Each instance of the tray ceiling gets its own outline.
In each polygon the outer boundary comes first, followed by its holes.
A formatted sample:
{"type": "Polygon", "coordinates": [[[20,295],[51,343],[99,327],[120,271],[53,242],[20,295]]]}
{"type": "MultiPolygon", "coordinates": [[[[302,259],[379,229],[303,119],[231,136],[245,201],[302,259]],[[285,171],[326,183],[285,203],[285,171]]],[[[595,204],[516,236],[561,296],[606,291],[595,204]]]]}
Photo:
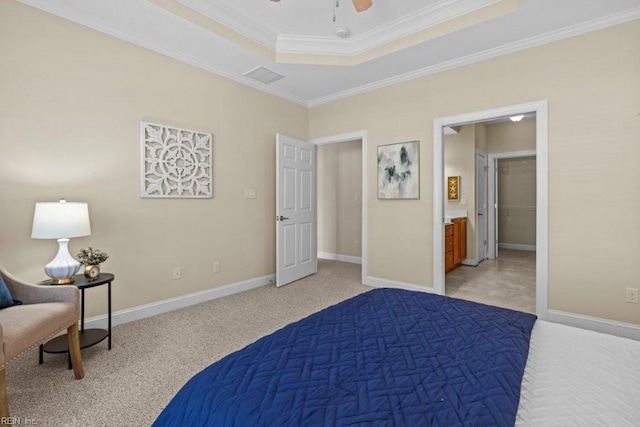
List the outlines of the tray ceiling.
{"type": "Polygon", "coordinates": [[[369,10],[356,14],[350,0],[341,0],[333,23],[333,0],[173,0],[17,0],[29,5],[206,70],[306,106],[312,106],[393,84],[640,18],[640,0],[376,0],[369,10]],[[264,67],[285,77],[271,83],[262,83],[244,75],[258,67],[264,67]],[[339,39],[335,32],[342,27],[350,28],[351,37],[339,39]]]}

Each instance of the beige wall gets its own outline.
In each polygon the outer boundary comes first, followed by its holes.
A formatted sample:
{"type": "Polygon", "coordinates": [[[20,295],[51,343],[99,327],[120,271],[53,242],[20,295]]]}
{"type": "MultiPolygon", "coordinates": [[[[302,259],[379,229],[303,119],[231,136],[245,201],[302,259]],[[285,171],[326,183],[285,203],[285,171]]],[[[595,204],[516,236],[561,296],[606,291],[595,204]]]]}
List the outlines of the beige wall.
{"type": "Polygon", "coordinates": [[[318,251],[331,254],[361,257],[362,207],[361,195],[362,191],[362,144],[359,140],[343,143],[323,145],[318,147],[318,174],[317,178],[318,194],[318,251]]]}
{"type": "Polygon", "coordinates": [[[309,136],[314,138],[361,130],[368,131],[368,158],[375,159],[377,145],[410,140],[421,140],[421,200],[384,204],[376,199],[376,162],[370,161],[368,167],[368,275],[430,287],[433,275],[432,125],[435,118],[546,99],[549,106],[549,236],[548,308],[640,324],[640,305],[625,303],[625,287],[638,284],[640,273],[640,239],[629,236],[640,236],[640,192],[636,190],[640,177],[638,162],[640,155],[640,53],[637,42],[640,38],[639,20],[481,62],[311,108],[309,115],[309,136]],[[611,205],[626,214],[611,222],[611,205]]]}
{"type": "MultiPolygon", "coordinates": [[[[505,159],[499,161],[498,186],[498,203],[500,207],[498,213],[498,237],[499,243],[506,243],[536,246],[536,167],[535,157],[527,158],[505,159]]],[[[536,150],[536,117],[529,117],[517,122],[507,122],[487,125],[486,129],[488,153],[501,153],[532,150],[536,150]]]]}
{"type": "MultiPolygon", "coordinates": [[[[467,228],[467,259],[474,259],[477,255],[477,245],[476,218],[475,214],[476,204],[475,190],[476,186],[476,125],[472,124],[461,126],[457,134],[448,135],[444,136],[444,178],[451,176],[460,176],[459,199],[455,201],[450,201],[445,198],[445,210],[466,210],[468,215],[467,228]]],[[[447,195],[447,180],[444,179],[444,194],[447,195]]]]}
{"type": "Polygon", "coordinates": [[[536,157],[524,157],[511,159],[502,159],[498,161],[498,242],[502,244],[512,244],[536,246],[536,157]]]}
{"type": "MultiPolygon", "coordinates": [[[[640,324],[640,305],[624,303],[624,287],[638,287],[640,248],[640,195],[636,188],[640,178],[640,79],[639,20],[455,69],[307,109],[14,2],[0,2],[0,95],[0,194],[4,201],[0,231],[0,264],[29,281],[43,278],[41,267],[55,255],[56,243],[29,238],[34,202],[62,198],[89,202],[93,236],[71,241],[72,252],[90,244],[112,254],[103,269],[115,273],[114,310],[123,309],[274,272],[274,134],[278,132],[305,139],[365,130],[368,134],[368,275],[428,287],[433,278],[432,119],[544,99],[549,102],[549,308],[640,324]],[[214,198],[210,200],[152,200],[139,198],[139,121],[148,119],[214,133],[214,198]],[[386,203],[376,199],[376,146],[410,140],[421,141],[421,199],[386,203]],[[243,188],[256,188],[258,199],[243,199],[243,188]],[[171,267],[182,266],[182,280],[171,280],[171,267]],[[211,271],[213,260],[221,261],[221,272],[215,276],[211,271]],[[624,213],[611,222],[611,206],[624,213]]],[[[88,298],[90,316],[106,311],[98,288],[88,298]]]]}
{"type": "MultiPolygon", "coordinates": [[[[114,311],[270,274],[275,272],[275,134],[279,132],[303,139],[307,138],[307,108],[264,93],[12,1],[0,2],[0,93],[2,97],[0,104],[0,192],[3,202],[0,230],[0,261],[9,271],[27,280],[44,279],[43,266],[54,257],[57,247],[56,241],[30,239],[34,203],[38,201],[55,201],[60,197],[89,203],[92,236],[71,240],[71,254],[88,245],[105,250],[111,256],[102,269],[116,274],[113,291],[114,311]],[[203,200],[172,200],[140,199],[139,121],[150,120],[214,133],[214,198],[203,200]],[[244,199],[244,188],[256,188],[258,199],[244,199]],[[172,280],[172,266],[182,267],[182,280],[172,280]],[[221,272],[213,275],[213,262],[220,261],[221,272]]],[[[87,294],[88,317],[106,312],[105,289],[97,288],[87,294]]]]}
{"type": "Polygon", "coordinates": [[[536,117],[524,118],[519,122],[507,122],[487,125],[486,128],[486,151],[488,154],[493,153],[499,153],[519,151],[536,150],[536,117]]]}

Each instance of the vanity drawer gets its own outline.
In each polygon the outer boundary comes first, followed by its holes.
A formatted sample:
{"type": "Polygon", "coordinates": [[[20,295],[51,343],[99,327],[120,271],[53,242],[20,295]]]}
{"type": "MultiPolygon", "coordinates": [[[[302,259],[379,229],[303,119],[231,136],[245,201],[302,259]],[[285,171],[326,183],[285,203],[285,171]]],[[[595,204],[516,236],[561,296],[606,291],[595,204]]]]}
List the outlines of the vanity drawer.
{"type": "Polygon", "coordinates": [[[454,246],[454,239],[453,235],[449,235],[445,237],[445,254],[450,253],[448,252],[453,252],[454,246]]]}
{"type": "Polygon", "coordinates": [[[445,226],[445,237],[448,236],[453,236],[453,225],[451,224],[445,226]]]}
{"type": "Polygon", "coordinates": [[[445,272],[447,272],[451,271],[454,267],[454,265],[453,252],[449,252],[445,253],[445,272]]]}

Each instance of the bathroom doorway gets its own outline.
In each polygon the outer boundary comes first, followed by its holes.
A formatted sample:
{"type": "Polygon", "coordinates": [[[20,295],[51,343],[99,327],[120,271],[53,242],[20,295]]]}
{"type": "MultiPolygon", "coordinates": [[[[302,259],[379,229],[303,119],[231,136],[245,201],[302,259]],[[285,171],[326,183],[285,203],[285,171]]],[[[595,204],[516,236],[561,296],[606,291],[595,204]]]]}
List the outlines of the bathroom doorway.
{"type": "MultiPolygon", "coordinates": [[[[547,316],[547,240],[546,236],[547,220],[547,120],[546,101],[518,105],[434,120],[434,289],[439,293],[448,295],[456,292],[456,276],[481,272],[478,268],[495,269],[484,273],[494,289],[471,289],[476,295],[467,298],[495,305],[505,305],[519,299],[518,304],[507,307],[536,313],[541,319],[547,316]],[[483,262],[482,248],[478,246],[478,218],[500,209],[487,191],[487,209],[483,213],[483,206],[479,206],[477,194],[478,174],[478,153],[485,153],[487,157],[487,187],[491,184],[491,156],[512,151],[534,151],[536,155],[535,168],[535,209],[526,211],[535,218],[536,251],[531,251],[527,254],[520,248],[498,248],[498,259],[488,244],[486,252],[487,260],[483,262]],[[466,214],[467,228],[467,256],[460,267],[448,274],[446,280],[444,275],[445,228],[443,224],[448,218],[447,211],[455,211],[459,215],[466,214]],[[468,165],[469,172],[462,171],[460,178],[460,194],[457,201],[447,200],[445,186],[448,176],[457,174],[446,161],[447,147],[445,132],[449,128],[457,128],[468,139],[473,133],[473,146],[465,149],[471,154],[470,159],[458,163],[457,167],[468,165]],[[525,149],[514,139],[512,130],[508,130],[509,125],[502,125],[504,138],[497,140],[492,135],[492,126],[511,121],[511,117],[521,115],[521,127],[529,127],[535,130],[535,135],[532,139],[533,150],[525,149]],[[529,282],[531,290],[529,297],[517,286],[529,282]],[[495,301],[489,300],[491,296],[497,297],[495,301]]],[[[499,231],[499,227],[492,226],[490,218],[487,222],[487,237],[499,231]]],[[[513,205],[507,214],[515,215],[513,205]]],[[[498,247],[500,242],[498,237],[493,245],[498,247]]],[[[518,208],[531,207],[522,203],[518,208]]]]}

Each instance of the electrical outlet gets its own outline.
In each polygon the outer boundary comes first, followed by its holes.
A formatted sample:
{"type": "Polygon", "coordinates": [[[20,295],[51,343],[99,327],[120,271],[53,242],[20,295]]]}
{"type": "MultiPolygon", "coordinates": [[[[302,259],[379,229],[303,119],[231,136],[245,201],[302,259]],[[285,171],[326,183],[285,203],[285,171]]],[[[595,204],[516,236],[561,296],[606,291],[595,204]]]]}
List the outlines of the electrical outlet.
{"type": "Polygon", "coordinates": [[[173,270],[173,278],[174,280],[179,279],[181,279],[181,268],[179,267],[174,267],[173,270]]]}
{"type": "Polygon", "coordinates": [[[244,198],[247,199],[256,199],[257,197],[255,188],[247,188],[245,189],[244,190],[244,198]]]}
{"type": "Polygon", "coordinates": [[[213,264],[213,273],[219,273],[220,271],[220,263],[219,261],[215,261],[213,264]]]}
{"type": "Polygon", "coordinates": [[[639,290],[636,288],[626,288],[626,302],[631,303],[639,303],[639,290]]]}

